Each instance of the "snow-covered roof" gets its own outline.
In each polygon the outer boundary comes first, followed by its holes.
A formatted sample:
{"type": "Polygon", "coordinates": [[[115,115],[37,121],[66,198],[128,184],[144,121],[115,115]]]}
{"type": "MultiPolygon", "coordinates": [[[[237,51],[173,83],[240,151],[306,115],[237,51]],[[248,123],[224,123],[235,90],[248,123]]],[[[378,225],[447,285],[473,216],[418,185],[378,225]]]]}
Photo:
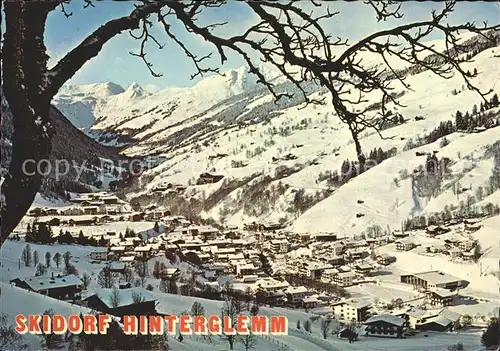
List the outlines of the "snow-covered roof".
{"type": "Polygon", "coordinates": [[[308,291],[307,287],[301,286],[296,287],[290,286],[286,289],[285,293],[290,294],[294,294],[307,293],[308,291]]]}
{"type": "Polygon", "coordinates": [[[110,249],[110,251],[125,251],[126,248],[123,246],[112,246],[108,249],[110,249]]]}
{"type": "Polygon", "coordinates": [[[363,263],[365,264],[358,264],[357,263],[356,268],[364,270],[365,269],[372,269],[373,267],[373,266],[367,263],[363,263]]]}
{"type": "Polygon", "coordinates": [[[399,317],[391,315],[386,314],[384,315],[378,315],[370,317],[369,319],[364,322],[364,324],[370,324],[376,322],[383,322],[398,326],[399,327],[403,326],[406,321],[404,318],[399,317]]]}
{"type": "Polygon", "coordinates": [[[18,278],[20,280],[26,283],[32,290],[37,291],[48,289],[59,288],[71,286],[76,285],[81,285],[84,283],[75,275],[61,276],[63,277],[57,276],[54,277],[48,276],[41,277],[43,276],[32,277],[18,278]]]}
{"type": "Polygon", "coordinates": [[[441,284],[452,283],[457,281],[461,281],[461,279],[456,277],[449,274],[438,271],[431,271],[427,272],[417,273],[413,275],[434,285],[441,284]]]}
{"type": "Polygon", "coordinates": [[[423,322],[419,324],[422,325],[434,323],[445,327],[454,322],[443,315],[440,314],[440,315],[427,319],[423,322]]]}
{"type": "Polygon", "coordinates": [[[327,269],[323,272],[326,274],[337,274],[340,272],[337,269],[333,268],[329,269],[327,269]]]}
{"type": "Polygon", "coordinates": [[[147,245],[145,246],[135,247],[134,250],[136,252],[149,252],[151,250],[151,246],[147,245]]]}
{"type": "Polygon", "coordinates": [[[118,306],[113,306],[112,298],[114,289],[100,289],[85,296],[82,300],[86,300],[92,296],[96,296],[109,308],[114,308],[132,305],[134,304],[134,296],[141,296],[144,302],[155,301],[157,300],[155,296],[145,289],[141,287],[134,287],[136,288],[121,289],[117,289],[119,298],[118,299],[118,306]]]}
{"type": "Polygon", "coordinates": [[[342,272],[338,273],[338,276],[341,278],[355,277],[355,273],[351,271],[347,271],[349,272],[342,272]]]}
{"type": "Polygon", "coordinates": [[[288,244],[289,243],[287,239],[275,239],[277,240],[272,240],[270,241],[271,245],[272,245],[288,244]]]}
{"type": "Polygon", "coordinates": [[[305,297],[301,300],[305,303],[319,302],[319,301],[317,297],[318,296],[307,296],[305,297]]]}

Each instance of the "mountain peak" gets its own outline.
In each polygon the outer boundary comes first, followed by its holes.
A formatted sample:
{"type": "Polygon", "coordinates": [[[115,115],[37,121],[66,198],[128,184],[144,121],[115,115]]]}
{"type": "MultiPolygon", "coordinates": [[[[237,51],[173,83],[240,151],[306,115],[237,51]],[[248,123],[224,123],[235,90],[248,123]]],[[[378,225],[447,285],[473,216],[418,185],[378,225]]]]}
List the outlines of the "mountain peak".
{"type": "Polygon", "coordinates": [[[136,82],[133,82],[127,89],[124,93],[126,95],[130,97],[131,98],[142,98],[151,95],[149,92],[144,89],[141,85],[136,82]]]}
{"type": "Polygon", "coordinates": [[[136,82],[131,83],[130,86],[126,89],[129,90],[144,90],[141,85],[136,82]]]}

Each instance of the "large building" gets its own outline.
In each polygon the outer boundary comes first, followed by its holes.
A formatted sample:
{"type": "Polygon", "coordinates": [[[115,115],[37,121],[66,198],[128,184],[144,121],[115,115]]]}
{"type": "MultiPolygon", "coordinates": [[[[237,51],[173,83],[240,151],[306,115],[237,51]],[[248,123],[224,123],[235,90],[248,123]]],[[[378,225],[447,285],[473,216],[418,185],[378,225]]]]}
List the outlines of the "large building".
{"type": "Polygon", "coordinates": [[[406,319],[391,315],[378,315],[371,317],[363,323],[367,326],[365,330],[367,336],[377,336],[392,337],[401,338],[403,334],[403,330],[406,322],[406,319]]]}
{"type": "Polygon", "coordinates": [[[332,304],[333,312],[336,318],[342,321],[349,322],[354,322],[358,323],[364,321],[369,317],[370,313],[371,303],[366,300],[361,300],[349,299],[351,300],[342,301],[332,304]]]}
{"type": "Polygon", "coordinates": [[[83,287],[83,283],[77,276],[73,275],[61,276],[62,275],[54,276],[53,273],[51,277],[43,277],[39,276],[13,279],[10,282],[21,288],[32,291],[58,299],[63,300],[70,300],[79,299],[83,287]]]}
{"type": "Polygon", "coordinates": [[[438,271],[431,271],[427,272],[417,273],[413,274],[401,275],[401,283],[412,284],[416,288],[425,288],[423,289],[440,288],[450,290],[455,290],[459,288],[464,288],[468,286],[469,282],[451,275],[438,271]]]}

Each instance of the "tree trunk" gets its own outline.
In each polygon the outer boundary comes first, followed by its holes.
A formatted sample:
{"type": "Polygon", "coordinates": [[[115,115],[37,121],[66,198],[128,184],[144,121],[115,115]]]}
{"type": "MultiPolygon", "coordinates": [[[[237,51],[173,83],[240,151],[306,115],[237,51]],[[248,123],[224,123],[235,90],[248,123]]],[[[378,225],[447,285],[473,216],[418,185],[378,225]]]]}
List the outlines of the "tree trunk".
{"type": "Polygon", "coordinates": [[[13,117],[12,154],[9,170],[2,185],[1,230],[1,244],[5,240],[18,224],[32,203],[36,194],[40,187],[48,162],[43,160],[48,160],[51,148],[51,137],[53,133],[49,120],[50,97],[44,95],[44,76],[47,69],[47,60],[46,49],[43,42],[45,22],[49,12],[56,7],[57,2],[32,2],[28,4],[23,1],[4,1],[5,9],[6,29],[4,37],[3,56],[3,91],[13,117]]]}
{"type": "Polygon", "coordinates": [[[357,176],[365,171],[365,167],[366,159],[363,153],[360,141],[359,140],[359,135],[354,126],[350,124],[349,123],[349,128],[355,145],[357,157],[358,159],[358,169],[356,173],[357,176]]]}

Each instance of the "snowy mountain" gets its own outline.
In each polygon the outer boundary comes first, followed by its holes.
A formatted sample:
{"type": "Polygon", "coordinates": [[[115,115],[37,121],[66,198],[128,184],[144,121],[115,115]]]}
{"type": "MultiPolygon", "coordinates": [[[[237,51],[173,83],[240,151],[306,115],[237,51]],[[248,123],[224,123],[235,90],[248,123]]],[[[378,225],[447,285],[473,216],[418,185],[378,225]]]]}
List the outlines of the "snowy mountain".
{"type": "MultiPolygon", "coordinates": [[[[349,131],[335,116],[326,92],[312,83],[303,83],[310,96],[327,97],[327,104],[304,106],[296,88],[278,78],[275,71],[262,69],[268,77],[273,77],[277,92],[295,92],[292,99],[283,98],[277,104],[270,93],[255,80],[243,67],[204,79],[191,88],[171,88],[149,95],[137,84],[121,90],[112,84],[65,88],[54,103],[64,111],[61,100],[86,103],[95,120],[88,133],[102,142],[126,145],[123,152],[129,156],[162,155],[169,159],[160,165],[145,172],[134,186],[127,189],[129,198],[143,204],[155,202],[230,224],[256,221],[288,223],[295,232],[314,231],[334,232],[349,236],[360,235],[369,227],[398,229],[403,221],[418,215],[434,215],[451,206],[456,210],[472,196],[479,212],[488,204],[500,205],[494,181],[498,150],[498,106],[478,111],[482,100],[475,92],[466,89],[460,77],[444,80],[426,71],[409,69],[408,81],[412,91],[394,83],[395,91],[403,108],[390,107],[399,119],[394,124],[381,126],[383,138],[373,131],[363,134],[361,141],[366,156],[374,156],[378,165],[357,177],[340,180],[333,177],[357,159],[349,131]],[[424,180],[411,175],[415,169],[426,164],[426,154],[435,152],[439,160],[448,159],[447,174],[431,192],[424,180]],[[468,132],[456,125],[456,111],[469,115],[471,122],[468,132]],[[201,185],[200,175],[207,172],[223,176],[221,181],[201,185]],[[187,188],[184,192],[160,191],[168,183],[179,184],[187,188]],[[456,192],[457,187],[468,187],[468,192],[456,192]],[[483,193],[477,197],[479,187],[483,193]]],[[[492,83],[499,80],[498,47],[479,50],[471,44],[472,63],[463,63],[464,69],[478,73],[472,82],[484,90],[492,88],[498,93],[499,88],[492,83]]],[[[376,114],[376,95],[368,104],[376,114]]]]}
{"type": "MultiPolygon", "coordinates": [[[[49,175],[44,179],[40,193],[49,198],[65,198],[68,191],[86,191],[92,189],[94,185],[105,185],[110,181],[119,178],[118,166],[120,161],[126,160],[125,156],[119,154],[118,149],[105,146],[92,139],[79,130],[55,107],[51,105],[50,114],[51,122],[57,131],[52,140],[52,151],[49,159],[50,163],[48,167],[49,175]],[[111,167],[115,162],[117,167],[111,167]]],[[[7,101],[2,94],[1,117],[1,148],[2,152],[0,172],[2,178],[8,169],[12,152],[11,136],[13,132],[12,117],[7,101]]]]}

